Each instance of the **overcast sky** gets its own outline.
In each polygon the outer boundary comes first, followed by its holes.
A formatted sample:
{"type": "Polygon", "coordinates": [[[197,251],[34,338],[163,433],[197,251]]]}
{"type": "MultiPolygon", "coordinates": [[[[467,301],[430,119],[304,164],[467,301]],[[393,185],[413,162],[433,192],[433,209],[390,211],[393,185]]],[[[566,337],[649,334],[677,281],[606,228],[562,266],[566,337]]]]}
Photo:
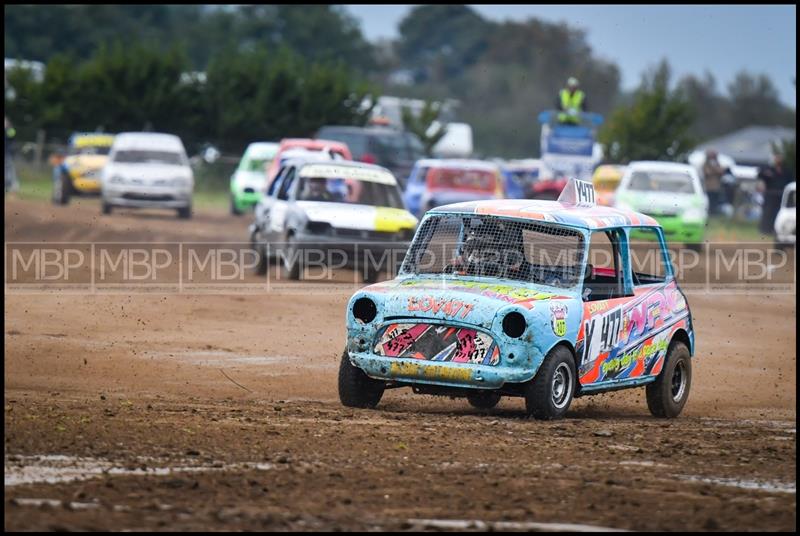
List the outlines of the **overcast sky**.
{"type": "MultiPolygon", "coordinates": [[[[601,6],[473,5],[474,9],[485,17],[496,20],[522,20],[535,17],[554,22],[564,22],[587,30],[589,43],[597,54],[618,64],[622,72],[622,87],[629,89],[637,85],[643,72],[663,57],[667,57],[677,77],[689,73],[702,74],[707,68],[716,77],[718,88],[723,89],[740,69],[770,75],[784,102],[796,108],[796,92],[792,82],[796,74],[796,6],[748,6],[740,5],[718,6],[601,6]]],[[[397,25],[413,5],[346,5],[347,9],[362,22],[362,29],[368,39],[397,37],[397,25]]]]}

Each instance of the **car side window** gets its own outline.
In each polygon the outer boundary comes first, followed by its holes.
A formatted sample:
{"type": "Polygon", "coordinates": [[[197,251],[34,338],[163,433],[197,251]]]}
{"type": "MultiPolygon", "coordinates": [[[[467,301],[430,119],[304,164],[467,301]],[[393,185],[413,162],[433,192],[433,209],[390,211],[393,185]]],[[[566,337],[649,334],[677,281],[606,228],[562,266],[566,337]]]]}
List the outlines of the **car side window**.
{"type": "Polygon", "coordinates": [[[286,172],[283,180],[279,190],[278,197],[279,200],[288,200],[290,190],[294,181],[295,175],[296,175],[294,167],[290,167],[286,172]]]}
{"type": "Polygon", "coordinates": [[[631,229],[629,233],[630,251],[633,285],[640,286],[661,283],[667,280],[668,270],[659,235],[656,229],[651,227],[631,229]]]}
{"type": "Polygon", "coordinates": [[[284,167],[279,170],[269,187],[266,194],[270,197],[274,195],[282,181],[283,177],[287,168],[284,167]]]}
{"type": "Polygon", "coordinates": [[[583,296],[585,302],[625,297],[624,270],[623,260],[621,252],[621,231],[618,229],[594,231],[591,235],[584,277],[583,296]]]}

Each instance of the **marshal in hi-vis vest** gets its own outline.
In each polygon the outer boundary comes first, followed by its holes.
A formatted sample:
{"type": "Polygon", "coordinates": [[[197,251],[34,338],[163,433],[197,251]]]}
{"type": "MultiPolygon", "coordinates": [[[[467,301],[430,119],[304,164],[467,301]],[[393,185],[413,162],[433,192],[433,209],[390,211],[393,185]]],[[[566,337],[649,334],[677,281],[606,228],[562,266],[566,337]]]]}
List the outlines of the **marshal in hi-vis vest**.
{"type": "Polygon", "coordinates": [[[560,99],[562,110],[566,110],[559,113],[558,118],[559,122],[564,123],[573,123],[577,124],[580,120],[578,114],[581,110],[581,108],[585,95],[580,89],[571,94],[568,90],[562,89],[560,93],[560,99]],[[576,115],[568,114],[569,110],[575,110],[576,115]]]}

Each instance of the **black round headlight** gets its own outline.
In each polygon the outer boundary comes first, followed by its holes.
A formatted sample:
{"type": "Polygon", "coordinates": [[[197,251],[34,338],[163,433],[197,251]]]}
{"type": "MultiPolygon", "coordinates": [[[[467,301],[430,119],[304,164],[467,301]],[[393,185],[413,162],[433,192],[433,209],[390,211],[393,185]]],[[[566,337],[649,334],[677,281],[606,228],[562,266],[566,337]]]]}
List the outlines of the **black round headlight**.
{"type": "Polygon", "coordinates": [[[372,321],[377,316],[377,308],[374,302],[370,299],[366,297],[361,297],[354,302],[353,307],[353,314],[356,319],[366,324],[372,321]]]}
{"type": "Polygon", "coordinates": [[[518,338],[524,333],[527,326],[524,316],[518,312],[509,312],[504,318],[502,324],[502,328],[505,334],[513,338],[518,338]]]}

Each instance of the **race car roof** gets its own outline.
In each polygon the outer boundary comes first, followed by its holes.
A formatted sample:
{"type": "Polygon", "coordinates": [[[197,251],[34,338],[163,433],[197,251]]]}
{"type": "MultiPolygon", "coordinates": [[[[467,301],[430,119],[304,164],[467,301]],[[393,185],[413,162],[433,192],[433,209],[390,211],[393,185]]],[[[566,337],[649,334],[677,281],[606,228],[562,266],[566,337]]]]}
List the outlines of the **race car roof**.
{"type": "Polygon", "coordinates": [[[445,205],[431,209],[428,213],[462,213],[516,218],[560,224],[592,230],[597,230],[621,226],[658,226],[657,221],[649,216],[633,211],[598,205],[588,207],[555,201],[516,199],[492,200],[472,201],[445,205]]]}
{"type": "Polygon", "coordinates": [[[308,162],[304,164],[300,171],[300,177],[333,178],[331,179],[344,178],[393,185],[398,184],[395,178],[387,169],[377,166],[353,162],[331,161],[324,162],[308,162]]]}

